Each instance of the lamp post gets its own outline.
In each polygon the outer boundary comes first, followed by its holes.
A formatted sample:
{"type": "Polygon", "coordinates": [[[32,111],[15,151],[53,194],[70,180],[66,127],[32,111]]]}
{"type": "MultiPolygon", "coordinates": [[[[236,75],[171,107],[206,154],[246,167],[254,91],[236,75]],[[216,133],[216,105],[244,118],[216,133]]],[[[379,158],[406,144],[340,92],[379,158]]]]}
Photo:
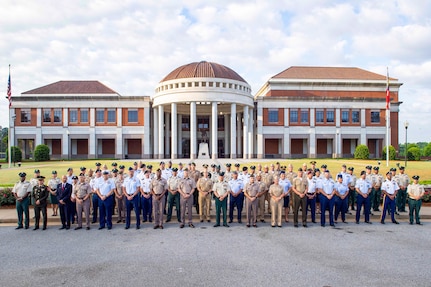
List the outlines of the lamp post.
{"type": "Polygon", "coordinates": [[[407,167],[407,132],[409,124],[408,121],[405,121],[404,125],[405,129],[405,167],[407,167]]]}

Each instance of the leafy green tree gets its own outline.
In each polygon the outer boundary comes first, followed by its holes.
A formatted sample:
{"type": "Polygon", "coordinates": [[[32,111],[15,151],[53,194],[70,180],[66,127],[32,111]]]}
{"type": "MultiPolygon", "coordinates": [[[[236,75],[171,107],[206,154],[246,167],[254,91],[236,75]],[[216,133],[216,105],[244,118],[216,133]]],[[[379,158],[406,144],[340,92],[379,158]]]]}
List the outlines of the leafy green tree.
{"type": "Polygon", "coordinates": [[[429,143],[424,147],[423,151],[423,155],[428,157],[431,156],[431,142],[429,143]]]}
{"type": "Polygon", "coordinates": [[[355,150],[354,154],[354,158],[357,159],[369,159],[369,150],[367,146],[365,145],[358,145],[355,150]]]}
{"type": "MultiPolygon", "coordinates": [[[[17,147],[16,146],[12,146],[11,149],[11,161],[14,162],[18,162],[22,160],[22,154],[21,150],[17,147]]],[[[8,152],[9,150],[7,148],[6,153],[6,159],[8,159],[8,152]]]]}
{"type": "Polygon", "coordinates": [[[34,157],[35,161],[49,161],[50,159],[50,150],[48,146],[44,144],[39,144],[41,145],[36,146],[34,153],[34,157]]]}
{"type": "MultiPolygon", "coordinates": [[[[391,160],[395,160],[396,158],[396,152],[395,148],[391,145],[389,147],[389,159],[391,160]]],[[[382,159],[386,159],[386,152],[387,148],[386,145],[383,149],[382,154],[382,159]]]]}
{"type": "Polygon", "coordinates": [[[413,160],[417,161],[420,160],[421,155],[421,151],[419,147],[415,146],[411,147],[408,150],[407,156],[408,160],[413,160]]]}

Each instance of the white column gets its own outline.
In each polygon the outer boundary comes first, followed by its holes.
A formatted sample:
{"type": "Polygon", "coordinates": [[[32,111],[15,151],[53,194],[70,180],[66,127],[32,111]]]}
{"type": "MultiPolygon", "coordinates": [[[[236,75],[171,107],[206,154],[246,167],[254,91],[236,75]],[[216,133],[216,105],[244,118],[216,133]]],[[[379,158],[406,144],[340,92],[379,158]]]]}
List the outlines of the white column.
{"type": "Polygon", "coordinates": [[[120,159],[124,158],[123,143],[122,124],[122,108],[117,108],[117,122],[116,141],[116,153],[115,157],[120,159]]]}
{"type": "Polygon", "coordinates": [[[229,139],[230,131],[230,126],[229,119],[230,119],[229,115],[225,114],[224,115],[224,155],[225,157],[230,154],[230,143],[229,139]]]}
{"type": "Polygon", "coordinates": [[[242,143],[241,138],[242,133],[243,121],[242,114],[240,113],[238,114],[237,115],[237,137],[236,141],[237,147],[237,155],[242,153],[242,143]]]}
{"type": "Polygon", "coordinates": [[[178,125],[177,130],[178,134],[177,147],[177,155],[182,155],[182,115],[180,114],[178,114],[178,122],[177,120],[178,125]]]}
{"type": "Polygon", "coordinates": [[[143,149],[143,158],[147,159],[152,157],[151,154],[151,143],[150,145],[151,139],[151,110],[149,107],[145,107],[144,110],[144,125],[143,130],[144,128],[143,143],[142,141],[143,149]]]}
{"type": "Polygon", "coordinates": [[[196,102],[191,102],[190,105],[190,157],[191,159],[195,159],[197,155],[196,140],[196,102]]]}
{"type": "Polygon", "coordinates": [[[89,159],[92,159],[97,158],[97,143],[95,129],[95,108],[90,108],[90,120],[89,139],[89,156],[88,154],[89,159]]]}
{"type": "Polygon", "coordinates": [[[230,156],[233,160],[233,158],[237,158],[237,153],[236,149],[237,141],[237,133],[236,135],[237,129],[237,121],[236,104],[232,102],[231,106],[230,131],[230,156]]]}
{"type": "Polygon", "coordinates": [[[64,108],[63,111],[63,125],[64,127],[68,126],[68,108],[64,108]]]}
{"type": "Polygon", "coordinates": [[[218,125],[217,121],[218,117],[217,110],[217,102],[213,101],[215,102],[212,102],[211,124],[211,155],[212,159],[217,159],[218,157],[218,135],[217,137],[218,131],[218,125]]]}
{"type": "Polygon", "coordinates": [[[154,121],[153,130],[153,138],[154,142],[153,149],[153,154],[154,159],[157,159],[159,154],[159,124],[158,109],[157,107],[153,109],[153,117],[154,121]]]}
{"type": "Polygon", "coordinates": [[[248,140],[249,122],[249,107],[246,105],[243,110],[244,123],[243,126],[243,158],[246,159],[248,158],[248,140]]]}
{"type": "Polygon", "coordinates": [[[248,133],[248,157],[249,159],[253,158],[253,144],[254,126],[253,128],[254,122],[254,117],[253,119],[254,114],[254,110],[255,109],[251,108],[249,110],[249,121],[248,128],[249,126],[248,133]]]}
{"type": "Polygon", "coordinates": [[[177,126],[177,104],[175,103],[171,103],[171,159],[176,159],[177,157],[177,126]]]}
{"type": "Polygon", "coordinates": [[[264,153],[263,146],[264,148],[263,133],[263,108],[258,106],[257,111],[257,119],[256,117],[257,125],[257,158],[262,159],[260,158],[264,158],[264,153]]]}
{"type": "Polygon", "coordinates": [[[62,139],[62,158],[64,159],[68,159],[70,152],[69,141],[70,135],[69,137],[69,132],[68,128],[63,128],[62,139]]]}
{"type": "Polygon", "coordinates": [[[158,158],[161,159],[164,157],[164,109],[162,105],[159,105],[158,108],[158,116],[159,122],[158,129],[159,147],[158,158]]]}
{"type": "MultiPolygon", "coordinates": [[[[169,113],[165,113],[164,122],[164,127],[165,125],[164,131],[164,135],[165,143],[164,148],[165,146],[165,150],[164,154],[170,155],[171,154],[170,145],[170,129],[171,131],[170,125],[171,123],[169,117],[169,113]]],[[[163,157],[164,159],[164,156],[163,157]]],[[[169,156],[168,157],[169,159],[169,156]]]]}

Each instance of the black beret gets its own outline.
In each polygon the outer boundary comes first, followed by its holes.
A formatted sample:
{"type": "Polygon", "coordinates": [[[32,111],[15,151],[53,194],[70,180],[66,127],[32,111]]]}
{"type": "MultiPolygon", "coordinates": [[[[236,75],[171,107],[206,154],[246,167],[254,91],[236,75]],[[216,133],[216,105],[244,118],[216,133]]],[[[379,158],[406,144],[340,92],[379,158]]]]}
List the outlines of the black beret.
{"type": "Polygon", "coordinates": [[[303,170],[304,169],[300,168],[297,170],[302,172],[303,170]]]}
{"type": "Polygon", "coordinates": [[[320,172],[320,169],[319,168],[315,168],[314,172],[320,172]]]}
{"type": "Polygon", "coordinates": [[[315,165],[316,163],[316,161],[311,161],[310,164],[315,165]]]}
{"type": "Polygon", "coordinates": [[[321,167],[321,168],[325,168],[326,170],[327,166],[326,163],[325,165],[324,163],[321,167]]]}
{"type": "Polygon", "coordinates": [[[391,175],[391,172],[389,171],[385,174],[387,175],[391,175]]]}
{"type": "Polygon", "coordinates": [[[104,172],[103,170],[103,175],[105,175],[109,174],[109,171],[105,170],[104,172]]]}
{"type": "Polygon", "coordinates": [[[405,167],[404,166],[400,166],[399,169],[400,170],[405,170],[405,167]]]}
{"type": "Polygon", "coordinates": [[[392,171],[395,172],[396,172],[397,169],[395,168],[390,168],[391,173],[392,171]]]}
{"type": "Polygon", "coordinates": [[[254,165],[249,167],[251,168],[249,169],[255,170],[256,168],[254,165]]]}
{"type": "Polygon", "coordinates": [[[69,172],[73,170],[70,166],[67,170],[67,172],[69,172]]]}
{"type": "Polygon", "coordinates": [[[342,174],[338,174],[337,177],[338,178],[343,178],[342,174]]]}
{"type": "Polygon", "coordinates": [[[279,172],[281,173],[279,174],[285,174],[285,171],[283,170],[279,172]]]}
{"type": "Polygon", "coordinates": [[[26,177],[26,173],[25,172],[21,172],[17,175],[19,175],[19,177],[26,177]]]}
{"type": "Polygon", "coordinates": [[[100,162],[96,162],[95,165],[97,166],[101,166],[101,163],[100,162]]]}
{"type": "Polygon", "coordinates": [[[208,164],[203,164],[204,169],[205,168],[208,168],[208,164]]]}
{"type": "Polygon", "coordinates": [[[161,161],[160,164],[161,165],[165,164],[165,162],[161,161]]]}
{"type": "Polygon", "coordinates": [[[362,170],[360,174],[361,176],[367,173],[363,170],[363,172],[362,170]]]}
{"type": "Polygon", "coordinates": [[[236,167],[240,167],[240,164],[239,163],[235,163],[234,167],[235,166],[236,167]]]}
{"type": "Polygon", "coordinates": [[[152,169],[153,166],[151,165],[147,165],[148,170],[149,169],[152,169]]]}
{"type": "Polygon", "coordinates": [[[102,170],[98,169],[94,172],[98,173],[96,172],[102,172],[100,171],[102,170]]]}
{"type": "Polygon", "coordinates": [[[79,177],[80,176],[85,176],[85,174],[84,173],[80,173],[79,177]]]}

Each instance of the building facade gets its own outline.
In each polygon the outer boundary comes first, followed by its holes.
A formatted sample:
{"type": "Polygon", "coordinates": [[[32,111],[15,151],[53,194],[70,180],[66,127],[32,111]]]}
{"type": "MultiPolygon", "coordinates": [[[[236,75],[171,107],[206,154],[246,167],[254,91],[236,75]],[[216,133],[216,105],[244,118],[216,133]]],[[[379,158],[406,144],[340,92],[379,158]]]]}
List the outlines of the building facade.
{"type": "MultiPolygon", "coordinates": [[[[172,158],[195,158],[206,155],[212,158],[243,158],[352,157],[357,144],[368,145],[372,157],[380,157],[386,138],[385,102],[387,79],[383,76],[356,68],[306,67],[291,67],[269,79],[256,94],[252,95],[250,85],[233,70],[223,65],[204,61],[191,63],[177,68],[161,80],[152,96],[123,96],[97,81],[61,81],[28,91],[13,97],[13,105],[10,110],[12,143],[21,148],[25,157],[30,158],[36,145],[43,144],[49,145],[52,159],[75,159],[112,158],[127,159],[172,158]]],[[[396,79],[390,79],[391,111],[391,144],[398,150],[398,117],[399,107],[398,92],[401,85],[396,79]]]]}

